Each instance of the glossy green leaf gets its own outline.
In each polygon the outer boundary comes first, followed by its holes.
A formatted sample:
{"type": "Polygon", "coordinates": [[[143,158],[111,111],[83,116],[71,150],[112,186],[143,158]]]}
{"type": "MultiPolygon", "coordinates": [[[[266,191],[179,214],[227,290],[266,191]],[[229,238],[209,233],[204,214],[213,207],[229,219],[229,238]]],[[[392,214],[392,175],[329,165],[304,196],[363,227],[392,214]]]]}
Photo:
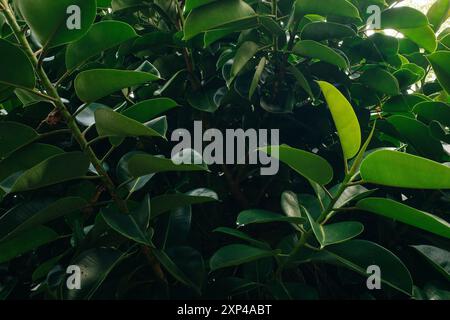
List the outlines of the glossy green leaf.
{"type": "Polygon", "coordinates": [[[175,209],[179,207],[184,207],[192,205],[213,202],[218,201],[218,195],[213,191],[203,188],[198,189],[185,193],[167,194],[156,197],[152,199],[152,214],[151,218],[153,219],[162,214],[171,210],[175,209]]]}
{"type": "Polygon", "coordinates": [[[432,121],[438,121],[444,125],[450,127],[450,105],[442,102],[421,102],[415,106],[413,111],[418,117],[420,121],[426,121],[426,123],[430,123],[432,121]]]}
{"type": "Polygon", "coordinates": [[[414,28],[402,29],[398,29],[398,31],[424,49],[429,52],[434,52],[437,47],[437,42],[435,34],[432,28],[428,25],[414,28]]]}
{"type": "Polygon", "coordinates": [[[448,280],[450,280],[450,252],[446,250],[434,246],[426,245],[418,245],[414,246],[411,246],[415,249],[429,261],[433,266],[437,270],[448,280]]]}
{"type": "Polygon", "coordinates": [[[293,148],[286,145],[279,146],[270,146],[258,149],[263,152],[265,152],[273,157],[277,157],[281,161],[286,164],[298,173],[306,178],[314,181],[322,185],[329,183],[333,177],[333,170],[330,164],[326,160],[319,156],[309,152],[293,148]]]}
{"type": "Polygon", "coordinates": [[[147,232],[148,225],[150,218],[151,210],[150,199],[147,194],[139,208],[133,210],[130,214],[126,214],[119,212],[112,208],[103,210],[101,215],[105,222],[113,229],[122,235],[138,243],[145,245],[151,245],[151,240],[147,232]]]}
{"type": "Polygon", "coordinates": [[[78,97],[85,102],[93,102],[120,90],[126,88],[145,84],[160,79],[153,74],[145,72],[121,70],[103,69],[95,69],[82,72],[75,78],[75,89],[78,97]]]}
{"type": "Polygon", "coordinates": [[[304,40],[297,42],[292,51],[296,54],[314,59],[317,59],[337,66],[342,69],[348,69],[348,63],[346,59],[340,54],[331,48],[324,45],[318,42],[311,40],[304,40]]]}
{"type": "Polygon", "coordinates": [[[11,260],[23,254],[33,250],[51,242],[58,238],[58,234],[51,229],[43,226],[39,226],[30,230],[20,233],[14,237],[8,240],[0,242],[0,264],[11,260]]]}
{"type": "Polygon", "coordinates": [[[306,25],[302,30],[301,39],[319,41],[335,39],[341,39],[354,36],[356,35],[356,32],[351,28],[343,24],[332,22],[320,22],[313,22],[306,25]]]}
{"type": "Polygon", "coordinates": [[[109,109],[109,107],[105,105],[97,103],[87,103],[80,106],[79,110],[82,109],[76,116],[76,121],[80,124],[86,127],[89,127],[95,124],[95,111],[98,109],[109,109]]]}
{"type": "Polygon", "coordinates": [[[96,16],[96,1],[94,0],[18,0],[17,3],[21,13],[27,23],[43,47],[54,47],[75,41],[85,35],[94,21],[96,16]]]}
{"type": "Polygon", "coordinates": [[[42,224],[44,224],[57,218],[81,209],[88,205],[84,199],[77,197],[68,197],[66,198],[62,198],[56,201],[48,203],[49,202],[44,200],[27,202],[11,209],[0,217],[0,241],[4,241],[13,237],[20,232],[42,224]]]}
{"type": "Polygon", "coordinates": [[[248,210],[242,211],[239,215],[237,219],[236,224],[241,227],[246,226],[250,224],[257,224],[277,222],[287,222],[297,224],[303,224],[305,221],[305,219],[301,217],[292,217],[279,214],[263,210],[251,209],[253,210],[248,210]]]}
{"type": "Polygon", "coordinates": [[[230,80],[227,82],[231,83],[234,79],[244,67],[247,63],[247,62],[251,60],[258,51],[259,49],[259,45],[251,41],[245,41],[247,42],[242,43],[236,53],[231,70],[230,80]]]}
{"type": "Polygon", "coordinates": [[[295,5],[295,14],[297,17],[302,16],[308,14],[315,14],[323,16],[333,15],[336,16],[359,19],[360,18],[358,10],[350,1],[344,0],[325,0],[321,1],[301,0],[296,0],[295,5]]]}
{"type": "Polygon", "coordinates": [[[398,81],[392,74],[385,70],[377,67],[378,68],[372,68],[365,70],[359,79],[361,82],[369,88],[373,89],[379,92],[394,96],[400,94],[400,90],[398,81]]]}
{"type": "Polygon", "coordinates": [[[428,189],[450,189],[450,168],[437,162],[424,158],[400,152],[388,150],[380,150],[372,153],[364,160],[361,166],[361,177],[367,182],[382,185],[405,188],[428,189]]]}
{"type": "Polygon", "coordinates": [[[66,66],[68,70],[72,70],[78,67],[91,58],[106,50],[114,47],[137,36],[137,34],[131,26],[125,23],[118,21],[103,21],[93,25],[89,30],[86,35],[77,41],[72,43],[67,47],[65,59],[66,59],[66,66]]]}
{"type": "Polygon", "coordinates": [[[252,80],[249,92],[249,98],[250,100],[253,96],[256,90],[261,79],[262,72],[263,72],[267,62],[267,59],[264,57],[262,57],[257,67],[254,75],[252,80]]]}
{"type": "Polygon", "coordinates": [[[381,275],[381,282],[408,295],[412,295],[412,287],[413,285],[410,273],[406,267],[398,257],[388,250],[372,242],[364,240],[353,240],[327,247],[326,251],[338,262],[348,268],[360,274],[364,277],[367,277],[367,268],[372,265],[377,265],[382,270],[381,275]]]}
{"type": "Polygon", "coordinates": [[[238,230],[224,227],[220,227],[213,230],[213,232],[217,232],[228,235],[241,240],[245,241],[254,246],[265,249],[270,249],[270,248],[265,242],[259,241],[255,239],[243,232],[238,230]]]}
{"type": "Polygon", "coordinates": [[[432,137],[427,126],[424,124],[416,120],[404,116],[396,115],[388,118],[388,122],[393,125],[396,130],[400,133],[400,140],[411,144],[418,153],[422,156],[436,160],[440,160],[442,158],[443,148],[440,142],[432,137]]]}
{"type": "Polygon", "coordinates": [[[137,121],[127,117],[111,109],[104,108],[100,108],[95,111],[95,119],[97,131],[99,136],[118,137],[161,137],[162,135],[158,132],[151,128],[144,125],[137,121]]]}
{"type": "Polygon", "coordinates": [[[145,100],[138,103],[125,110],[122,114],[137,121],[142,122],[147,122],[161,114],[170,110],[177,107],[178,105],[174,100],[167,98],[157,98],[155,99],[145,100]]]}
{"type": "Polygon", "coordinates": [[[31,89],[35,87],[36,80],[33,67],[31,62],[24,52],[17,46],[3,39],[0,39],[0,54],[2,58],[0,60],[0,84],[16,87],[22,87],[31,89]]]}
{"type": "Polygon", "coordinates": [[[324,81],[319,81],[318,83],[321,88],[332,115],[339,135],[345,159],[351,159],[357,154],[361,146],[361,131],[358,119],[351,105],[345,97],[339,90],[329,83],[324,81]]]}
{"type": "Polygon", "coordinates": [[[145,154],[144,152],[132,151],[133,152],[126,153],[119,161],[117,165],[116,172],[118,178],[121,183],[125,183],[128,190],[132,193],[138,191],[144,187],[150,180],[155,174],[151,174],[143,176],[136,178],[132,177],[129,171],[128,166],[128,162],[131,157],[136,154],[145,154]]]}
{"type": "Polygon", "coordinates": [[[151,250],[157,259],[166,270],[176,279],[182,283],[193,288],[198,292],[200,292],[200,289],[197,284],[196,284],[186,275],[184,271],[179,268],[175,263],[167,254],[167,253],[161,250],[153,249],[155,250],[151,250]]]}
{"type": "Polygon", "coordinates": [[[13,174],[17,172],[26,170],[31,168],[43,161],[55,155],[65,152],[61,149],[52,145],[43,144],[39,143],[34,143],[23,148],[13,153],[4,160],[0,162],[0,182],[13,174]]]}
{"type": "Polygon", "coordinates": [[[357,207],[363,210],[378,214],[410,225],[427,231],[450,239],[450,224],[444,220],[425,212],[416,209],[390,199],[378,198],[368,198],[362,200],[357,203],[357,207]]]}
{"type": "Polygon", "coordinates": [[[241,0],[221,0],[196,8],[189,13],[184,26],[184,40],[188,40],[201,33],[210,30],[219,28],[235,22],[244,20],[250,18],[255,15],[254,10],[245,2],[241,0]]]}
{"type": "Polygon", "coordinates": [[[130,174],[134,177],[138,177],[143,176],[154,173],[176,171],[206,171],[207,169],[204,165],[200,164],[177,164],[173,160],[165,158],[155,156],[147,154],[136,154],[129,159],[128,167],[130,174]]]}
{"type": "Polygon", "coordinates": [[[288,70],[292,73],[296,80],[298,85],[309,95],[311,99],[315,100],[315,97],[312,91],[311,87],[309,83],[305,77],[302,72],[298,71],[300,70],[294,66],[290,66],[288,70]]]}
{"type": "Polygon", "coordinates": [[[450,52],[446,51],[439,51],[427,56],[427,58],[431,64],[439,82],[446,92],[450,95],[450,64],[447,62],[450,61],[450,52]]]}
{"type": "Polygon", "coordinates": [[[38,138],[38,133],[32,128],[27,126],[20,123],[2,121],[0,124],[0,159],[4,158],[15,151],[28,144],[34,141],[38,138]]]}
{"type": "Polygon", "coordinates": [[[435,31],[438,31],[442,24],[449,18],[450,6],[450,1],[448,0],[435,0],[435,1],[429,10],[427,14],[428,19],[430,23],[435,31]]]}
{"type": "Polygon", "coordinates": [[[386,10],[382,12],[381,19],[381,25],[382,29],[403,29],[414,28],[428,25],[428,19],[423,13],[416,9],[409,7],[394,7],[386,10]]]}
{"type": "Polygon", "coordinates": [[[69,264],[79,266],[81,270],[81,283],[82,285],[80,290],[71,290],[67,289],[66,281],[62,281],[61,286],[63,299],[70,300],[79,300],[84,299],[88,300],[92,299],[97,291],[111,272],[127,255],[113,248],[96,248],[83,252],[69,264]]]}
{"type": "Polygon", "coordinates": [[[187,0],[185,4],[185,11],[190,11],[196,8],[216,1],[218,0],[187,0]]]}
{"type": "Polygon", "coordinates": [[[90,163],[86,156],[80,152],[70,152],[56,155],[49,158],[29,169],[12,176],[1,182],[0,186],[6,193],[12,193],[32,190],[71,180],[77,179],[82,177],[87,173],[90,163]]]}
{"type": "Polygon", "coordinates": [[[318,224],[315,220],[305,208],[303,208],[307,217],[310,226],[317,240],[322,248],[326,246],[343,242],[347,241],[357,236],[363,232],[364,227],[361,223],[352,221],[341,222],[333,224],[324,225],[318,224]]]}
{"type": "Polygon", "coordinates": [[[236,266],[253,261],[255,261],[267,257],[273,256],[275,252],[254,247],[246,245],[237,244],[233,245],[229,245],[221,248],[211,257],[210,262],[210,267],[212,271],[233,266],[236,266]]]}

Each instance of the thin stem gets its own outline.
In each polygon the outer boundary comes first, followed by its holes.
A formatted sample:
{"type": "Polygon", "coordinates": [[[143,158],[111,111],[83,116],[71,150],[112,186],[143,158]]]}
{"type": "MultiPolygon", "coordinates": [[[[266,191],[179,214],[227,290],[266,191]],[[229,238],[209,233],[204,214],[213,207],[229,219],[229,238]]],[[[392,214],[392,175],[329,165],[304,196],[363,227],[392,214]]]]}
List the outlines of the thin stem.
{"type": "Polygon", "coordinates": [[[101,160],[102,163],[104,163],[114,151],[117,147],[118,146],[112,146],[104,156],[101,160]]]}
{"type": "Polygon", "coordinates": [[[56,89],[53,85],[46,73],[35,56],[33,51],[27,39],[21,29],[17,21],[13,12],[9,6],[7,0],[0,0],[4,8],[4,15],[22,48],[32,63],[38,76],[49,96],[52,97],[56,107],[66,121],[68,127],[71,131],[73,136],[80,146],[101,177],[103,183],[122,212],[129,212],[125,201],[117,194],[115,186],[113,182],[105,170],[92,149],[88,144],[70,113],[62,101],[56,89]]]}

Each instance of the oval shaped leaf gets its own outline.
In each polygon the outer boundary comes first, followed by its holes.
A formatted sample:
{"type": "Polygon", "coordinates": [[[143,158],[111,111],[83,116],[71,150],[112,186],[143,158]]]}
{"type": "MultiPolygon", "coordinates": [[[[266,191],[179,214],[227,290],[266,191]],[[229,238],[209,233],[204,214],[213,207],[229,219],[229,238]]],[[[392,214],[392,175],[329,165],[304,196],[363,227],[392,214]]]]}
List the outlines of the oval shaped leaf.
{"type": "Polygon", "coordinates": [[[56,1],[52,0],[18,0],[17,3],[23,17],[43,47],[53,47],[72,42],[82,37],[88,30],[94,21],[96,14],[96,0],[60,0],[56,1]]]}
{"type": "Polygon", "coordinates": [[[337,66],[342,69],[348,69],[348,63],[346,59],[341,55],[331,48],[324,45],[318,42],[311,40],[304,40],[297,42],[292,51],[296,54],[307,57],[320,60],[337,66]]]}
{"type": "Polygon", "coordinates": [[[95,24],[91,27],[86,35],[77,41],[70,44],[66,50],[66,66],[68,70],[73,70],[91,58],[106,50],[114,47],[137,36],[137,34],[131,26],[123,22],[117,21],[104,21],[95,24]]]}
{"type": "Polygon", "coordinates": [[[221,0],[196,8],[189,13],[184,26],[184,40],[188,40],[201,33],[209,30],[216,29],[225,25],[244,20],[247,18],[252,18],[255,14],[255,13],[251,6],[241,0],[221,0]]]}
{"type": "Polygon", "coordinates": [[[286,145],[282,145],[280,146],[270,146],[258,149],[261,151],[268,153],[272,157],[277,158],[290,167],[298,173],[306,178],[316,182],[322,185],[328,184],[333,179],[333,170],[330,164],[326,160],[319,156],[309,152],[293,148],[286,145]]]}
{"type": "Polygon", "coordinates": [[[319,86],[320,86],[330,110],[339,135],[345,159],[351,159],[357,154],[361,146],[361,131],[359,123],[353,108],[346,98],[339,90],[329,83],[324,81],[318,81],[319,86]]]}
{"type": "Polygon", "coordinates": [[[3,39],[0,39],[0,54],[2,58],[0,60],[0,83],[9,86],[14,86],[27,88],[31,89],[35,87],[36,80],[33,67],[31,62],[24,52],[17,46],[3,39]]]}
{"type": "Polygon", "coordinates": [[[450,189],[450,168],[437,162],[420,157],[400,152],[389,150],[380,150],[372,153],[362,162],[361,169],[361,176],[364,181],[376,184],[396,187],[425,189],[450,189]]]}
{"type": "Polygon", "coordinates": [[[380,198],[368,198],[362,200],[357,203],[357,207],[363,210],[384,216],[410,225],[427,231],[450,239],[450,224],[440,218],[408,206],[390,199],[380,198]]]}
{"type": "Polygon", "coordinates": [[[273,256],[275,252],[254,247],[246,245],[236,244],[223,247],[216,252],[210,259],[210,267],[212,271],[227,267],[236,266],[263,258],[273,256]]]}
{"type": "Polygon", "coordinates": [[[301,217],[294,217],[286,216],[279,214],[263,210],[258,210],[255,209],[251,210],[246,210],[241,212],[238,217],[236,223],[239,227],[245,226],[251,224],[256,224],[276,222],[287,222],[297,224],[303,224],[306,220],[301,217]]]}
{"type": "Polygon", "coordinates": [[[145,72],[107,69],[95,69],[82,72],[75,78],[75,89],[78,97],[85,102],[93,102],[108,95],[125,88],[141,85],[153,81],[160,79],[153,74],[145,72]]]}

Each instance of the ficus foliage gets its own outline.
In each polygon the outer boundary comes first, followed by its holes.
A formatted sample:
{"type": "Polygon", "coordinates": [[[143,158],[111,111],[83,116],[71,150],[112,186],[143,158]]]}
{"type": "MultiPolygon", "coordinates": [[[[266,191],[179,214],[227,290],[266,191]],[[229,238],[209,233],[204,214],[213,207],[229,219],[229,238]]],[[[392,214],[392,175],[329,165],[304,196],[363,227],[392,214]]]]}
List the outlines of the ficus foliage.
{"type": "Polygon", "coordinates": [[[283,299],[353,298],[450,299],[449,239],[450,185],[450,30],[441,28],[448,17],[450,1],[437,0],[427,14],[408,7],[394,7],[394,0],[144,0],[0,0],[0,299],[143,299],[212,298],[283,299]],[[257,165],[175,165],[170,158],[173,143],[168,138],[175,128],[191,128],[195,119],[211,128],[280,129],[282,143],[259,150],[271,154],[277,147],[282,164],[276,176],[260,176],[257,165]],[[82,272],[82,290],[68,290],[66,283],[68,265],[78,265],[82,272]],[[381,7],[381,30],[366,30],[369,5],[381,7]],[[367,267],[374,265],[381,269],[381,290],[367,289],[367,267]],[[70,30],[65,24],[69,4],[81,8],[80,29],[70,30]]]}

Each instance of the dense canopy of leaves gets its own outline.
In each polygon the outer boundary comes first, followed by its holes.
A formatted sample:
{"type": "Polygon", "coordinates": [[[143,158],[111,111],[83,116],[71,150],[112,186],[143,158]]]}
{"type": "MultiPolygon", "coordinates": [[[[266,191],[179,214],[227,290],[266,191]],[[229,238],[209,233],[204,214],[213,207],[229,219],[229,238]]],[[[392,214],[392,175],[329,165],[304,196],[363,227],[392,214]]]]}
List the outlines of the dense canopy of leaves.
{"type": "Polygon", "coordinates": [[[427,14],[408,7],[396,7],[394,0],[70,0],[0,0],[0,299],[126,299],[237,298],[260,299],[381,298],[450,299],[450,223],[450,30],[441,28],[449,16],[450,0],[436,0],[427,14]],[[280,143],[260,150],[269,154],[279,150],[280,172],[274,176],[259,175],[259,165],[175,165],[170,158],[174,143],[167,139],[177,127],[191,130],[196,119],[209,128],[280,129],[280,143]],[[368,267],[375,265],[381,269],[381,290],[369,290],[366,284],[368,267]],[[81,267],[81,290],[70,290],[66,284],[70,264],[81,267]],[[66,24],[68,5],[77,5],[81,11],[80,27],[72,31],[66,24]],[[372,4],[381,8],[380,29],[368,29],[372,4]]]}

